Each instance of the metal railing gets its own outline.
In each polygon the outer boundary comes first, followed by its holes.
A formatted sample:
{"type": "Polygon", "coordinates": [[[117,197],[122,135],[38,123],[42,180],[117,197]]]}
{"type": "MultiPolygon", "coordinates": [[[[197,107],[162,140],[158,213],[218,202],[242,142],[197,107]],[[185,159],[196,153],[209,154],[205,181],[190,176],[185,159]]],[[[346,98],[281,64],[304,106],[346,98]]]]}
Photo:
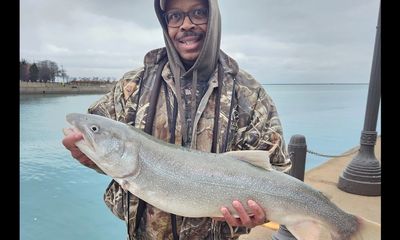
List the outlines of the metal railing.
{"type": "Polygon", "coordinates": [[[358,147],[353,150],[347,153],[346,153],[339,155],[332,155],[319,153],[311,150],[307,150],[307,154],[308,153],[322,157],[334,158],[339,157],[344,157],[349,156],[359,151],[359,147],[358,147]]]}

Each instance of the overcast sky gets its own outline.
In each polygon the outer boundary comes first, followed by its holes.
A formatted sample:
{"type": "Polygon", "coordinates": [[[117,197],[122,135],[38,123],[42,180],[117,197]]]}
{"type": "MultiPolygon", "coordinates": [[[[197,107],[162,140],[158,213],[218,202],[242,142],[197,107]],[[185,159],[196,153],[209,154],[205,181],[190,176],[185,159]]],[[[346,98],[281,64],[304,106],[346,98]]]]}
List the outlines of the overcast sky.
{"type": "MultiPolygon", "coordinates": [[[[348,82],[365,83],[369,82],[379,9],[379,0],[219,0],[222,19],[222,36],[221,49],[237,60],[240,67],[246,70],[262,83],[311,83],[348,82]]],[[[142,65],[143,57],[147,51],[164,46],[161,28],[155,15],[152,0],[20,0],[20,58],[33,62],[44,60],[51,60],[64,68],[70,77],[113,77],[118,79],[126,72],[142,65]]]]}

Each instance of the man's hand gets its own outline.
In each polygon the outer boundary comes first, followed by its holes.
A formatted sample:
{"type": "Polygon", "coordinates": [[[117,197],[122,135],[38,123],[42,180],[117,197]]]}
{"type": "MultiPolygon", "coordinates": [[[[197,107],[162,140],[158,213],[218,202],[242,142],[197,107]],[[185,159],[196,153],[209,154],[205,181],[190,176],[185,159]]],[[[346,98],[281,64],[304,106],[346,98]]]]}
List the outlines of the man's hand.
{"type": "Polygon", "coordinates": [[[75,143],[80,140],[84,138],[83,137],[82,133],[76,130],[71,128],[66,128],[68,129],[64,129],[64,132],[65,136],[62,141],[62,143],[65,147],[67,149],[71,152],[72,157],[76,159],[83,165],[90,168],[94,169],[98,168],[96,164],[92,161],[83,153],[79,150],[79,149],[75,144],[75,143]]]}
{"type": "Polygon", "coordinates": [[[266,215],[264,211],[255,201],[251,200],[250,199],[247,203],[249,207],[252,211],[251,215],[247,214],[247,213],[241,202],[235,200],[235,201],[232,202],[233,209],[234,208],[239,216],[239,218],[236,218],[232,216],[227,207],[222,207],[220,210],[224,217],[218,218],[213,218],[216,220],[221,221],[225,220],[229,225],[234,226],[244,226],[248,228],[252,228],[259,225],[263,224],[267,222],[266,215]]]}

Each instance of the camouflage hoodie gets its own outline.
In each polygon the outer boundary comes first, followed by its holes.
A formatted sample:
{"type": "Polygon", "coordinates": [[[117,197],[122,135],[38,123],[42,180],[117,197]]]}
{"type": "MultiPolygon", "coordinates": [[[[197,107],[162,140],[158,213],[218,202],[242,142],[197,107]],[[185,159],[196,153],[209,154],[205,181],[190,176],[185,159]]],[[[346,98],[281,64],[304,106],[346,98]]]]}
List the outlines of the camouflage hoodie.
{"type": "MultiPolygon", "coordinates": [[[[268,150],[274,145],[279,145],[270,156],[271,163],[277,170],[286,171],[292,166],[287,154],[281,126],[274,103],[262,87],[251,75],[240,69],[235,61],[219,49],[220,35],[220,18],[217,1],[209,0],[209,24],[204,45],[199,57],[191,69],[185,70],[169,38],[161,16],[162,11],[159,0],[155,0],[155,9],[164,30],[165,48],[155,49],[146,54],[143,67],[126,73],[110,92],[89,107],[89,113],[101,115],[130,124],[149,133],[162,140],[208,152],[220,152],[251,149],[268,150]],[[196,112],[190,108],[195,99],[196,112]],[[183,142],[185,132],[187,137],[186,142],[183,142]],[[183,84],[178,83],[177,79],[181,79],[183,84]],[[192,85],[196,86],[196,90],[192,90],[192,85]],[[182,99],[180,107],[178,99],[182,99]],[[193,79],[196,74],[198,81],[193,79]]],[[[123,189],[113,180],[105,191],[104,198],[106,204],[114,214],[127,223],[128,239],[173,239],[172,224],[176,227],[178,239],[236,239],[242,234],[248,233],[249,229],[242,227],[230,228],[226,222],[216,222],[209,218],[188,218],[169,214],[148,204],[142,208],[138,198],[123,189]],[[143,209],[142,217],[137,217],[139,209],[143,209]]]]}

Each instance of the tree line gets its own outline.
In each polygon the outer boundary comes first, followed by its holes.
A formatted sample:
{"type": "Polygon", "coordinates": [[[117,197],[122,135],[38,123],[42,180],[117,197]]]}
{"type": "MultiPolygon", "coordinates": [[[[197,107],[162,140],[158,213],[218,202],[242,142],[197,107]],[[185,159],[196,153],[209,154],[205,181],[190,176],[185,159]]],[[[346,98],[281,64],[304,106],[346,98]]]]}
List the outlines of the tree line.
{"type": "Polygon", "coordinates": [[[46,60],[40,61],[36,63],[29,63],[27,60],[23,59],[20,62],[20,81],[43,82],[55,82],[56,77],[69,78],[65,70],[58,67],[57,63],[53,62],[54,61],[46,60]]]}

